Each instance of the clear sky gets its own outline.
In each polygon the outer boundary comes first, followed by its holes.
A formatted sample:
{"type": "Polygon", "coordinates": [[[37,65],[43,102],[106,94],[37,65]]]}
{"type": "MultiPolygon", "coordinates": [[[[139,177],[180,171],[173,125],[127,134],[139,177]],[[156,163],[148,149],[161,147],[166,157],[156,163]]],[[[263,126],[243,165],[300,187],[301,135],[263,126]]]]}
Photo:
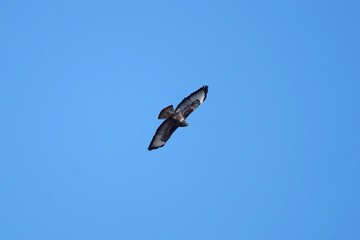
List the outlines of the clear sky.
{"type": "Polygon", "coordinates": [[[260,1],[38,1],[6,0],[0,2],[0,240],[152,239],[157,240],[225,239],[234,240],[344,239],[360,240],[360,1],[260,1]],[[178,129],[163,148],[149,152],[146,148],[161,121],[157,120],[159,111],[170,104],[176,105],[189,94],[205,84],[209,85],[208,99],[188,118],[189,127],[178,129]]]}

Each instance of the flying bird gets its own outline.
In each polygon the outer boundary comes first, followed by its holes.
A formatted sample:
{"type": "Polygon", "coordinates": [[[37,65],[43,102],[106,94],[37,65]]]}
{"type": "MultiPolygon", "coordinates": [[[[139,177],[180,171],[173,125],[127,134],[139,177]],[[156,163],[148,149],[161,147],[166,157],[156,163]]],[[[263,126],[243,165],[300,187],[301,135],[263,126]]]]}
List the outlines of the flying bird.
{"type": "Polygon", "coordinates": [[[166,119],[162,123],[158,128],[149,145],[148,150],[153,150],[164,146],[171,136],[175,130],[179,127],[184,127],[189,125],[185,120],[200,104],[204,102],[207,96],[208,91],[208,87],[209,86],[205,85],[182,100],[174,111],[173,105],[170,105],[161,110],[159,114],[158,119],[166,119]]]}

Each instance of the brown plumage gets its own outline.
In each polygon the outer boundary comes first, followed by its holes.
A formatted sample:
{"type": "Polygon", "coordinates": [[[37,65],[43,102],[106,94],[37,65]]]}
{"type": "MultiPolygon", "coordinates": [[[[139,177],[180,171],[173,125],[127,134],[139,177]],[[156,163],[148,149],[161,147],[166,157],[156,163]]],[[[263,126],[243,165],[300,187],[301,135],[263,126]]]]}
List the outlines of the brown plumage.
{"type": "Polygon", "coordinates": [[[173,105],[170,105],[164,108],[159,114],[158,119],[165,119],[161,125],[157,128],[155,135],[154,135],[148,148],[148,150],[153,150],[164,146],[171,136],[175,130],[179,127],[183,127],[188,126],[188,123],[184,120],[206,99],[209,86],[205,85],[182,100],[180,104],[179,104],[174,111],[173,105]]]}

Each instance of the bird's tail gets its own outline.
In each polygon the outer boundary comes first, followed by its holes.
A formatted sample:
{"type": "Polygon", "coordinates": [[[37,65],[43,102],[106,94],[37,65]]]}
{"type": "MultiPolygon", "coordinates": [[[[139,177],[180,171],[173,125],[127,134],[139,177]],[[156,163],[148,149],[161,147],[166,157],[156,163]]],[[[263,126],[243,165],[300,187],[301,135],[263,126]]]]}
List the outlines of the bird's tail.
{"type": "Polygon", "coordinates": [[[158,119],[168,119],[170,115],[174,113],[175,112],[173,106],[174,105],[170,105],[161,110],[161,112],[159,114],[158,119]]]}

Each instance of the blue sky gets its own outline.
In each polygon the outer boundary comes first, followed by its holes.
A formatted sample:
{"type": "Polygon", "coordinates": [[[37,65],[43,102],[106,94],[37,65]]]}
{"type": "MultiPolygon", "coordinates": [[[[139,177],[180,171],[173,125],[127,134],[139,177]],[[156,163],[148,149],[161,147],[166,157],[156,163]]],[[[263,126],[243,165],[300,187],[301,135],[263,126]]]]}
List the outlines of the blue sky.
{"type": "Polygon", "coordinates": [[[251,240],[276,239],[360,239],[360,108],[360,18],[358,1],[92,1],[14,1],[0,2],[0,239],[8,240],[75,239],[247,239],[251,240]],[[151,152],[146,149],[160,121],[156,119],[160,110],[170,104],[176,105],[187,95],[205,84],[209,85],[208,98],[188,119],[190,126],[176,131],[165,147],[151,152]]]}

